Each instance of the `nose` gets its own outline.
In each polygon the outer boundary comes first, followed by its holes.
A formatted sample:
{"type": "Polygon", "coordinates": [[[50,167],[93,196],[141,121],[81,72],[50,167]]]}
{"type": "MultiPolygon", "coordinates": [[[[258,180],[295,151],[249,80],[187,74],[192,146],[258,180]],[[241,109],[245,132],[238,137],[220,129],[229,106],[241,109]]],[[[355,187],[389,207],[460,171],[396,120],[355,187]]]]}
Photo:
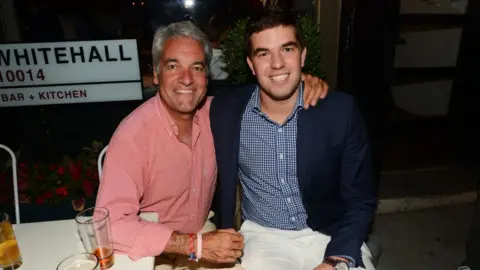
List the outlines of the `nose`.
{"type": "Polygon", "coordinates": [[[280,69],[284,67],[285,63],[283,57],[283,55],[275,53],[276,54],[272,54],[271,61],[271,67],[274,69],[280,69]]]}
{"type": "Polygon", "coordinates": [[[192,85],[193,83],[193,77],[190,69],[184,69],[181,74],[179,78],[179,82],[186,86],[192,85]]]}

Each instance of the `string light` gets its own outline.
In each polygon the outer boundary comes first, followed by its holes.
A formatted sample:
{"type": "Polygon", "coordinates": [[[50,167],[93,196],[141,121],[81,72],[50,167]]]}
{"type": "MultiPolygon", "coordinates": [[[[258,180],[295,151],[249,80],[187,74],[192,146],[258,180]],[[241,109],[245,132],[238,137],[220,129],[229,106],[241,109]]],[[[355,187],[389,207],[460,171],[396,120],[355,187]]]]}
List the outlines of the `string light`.
{"type": "Polygon", "coordinates": [[[184,0],[184,4],[185,8],[190,8],[194,6],[195,2],[194,0],[184,0]]]}

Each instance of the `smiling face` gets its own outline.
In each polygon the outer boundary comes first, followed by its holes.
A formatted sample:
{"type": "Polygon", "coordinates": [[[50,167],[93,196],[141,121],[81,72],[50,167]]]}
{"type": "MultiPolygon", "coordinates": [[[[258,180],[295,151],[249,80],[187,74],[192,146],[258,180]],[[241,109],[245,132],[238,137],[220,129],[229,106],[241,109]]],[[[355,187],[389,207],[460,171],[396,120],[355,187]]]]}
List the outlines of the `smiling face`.
{"type": "Polygon", "coordinates": [[[301,49],[299,41],[296,38],[295,28],[290,26],[276,26],[251,35],[250,40],[252,54],[247,59],[248,64],[252,72],[256,77],[260,86],[262,91],[274,100],[280,101],[289,99],[295,92],[298,88],[301,78],[301,70],[304,64],[306,53],[306,48],[301,49]]]}
{"type": "Polygon", "coordinates": [[[159,91],[161,99],[171,114],[184,115],[194,115],[198,107],[205,97],[207,89],[208,77],[204,48],[201,43],[191,38],[185,37],[169,38],[164,44],[163,51],[160,61],[160,68],[158,78],[155,79],[159,85],[159,91]]]}

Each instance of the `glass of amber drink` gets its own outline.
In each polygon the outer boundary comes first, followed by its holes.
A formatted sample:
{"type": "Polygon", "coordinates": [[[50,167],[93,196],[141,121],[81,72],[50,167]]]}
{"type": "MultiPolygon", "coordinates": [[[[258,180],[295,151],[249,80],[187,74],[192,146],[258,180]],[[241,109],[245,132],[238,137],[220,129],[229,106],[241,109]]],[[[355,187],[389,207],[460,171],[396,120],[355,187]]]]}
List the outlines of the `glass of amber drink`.
{"type": "Polygon", "coordinates": [[[102,270],[110,268],[114,265],[114,256],[113,245],[110,226],[109,212],[106,208],[98,207],[93,207],[84,210],[78,214],[77,213],[76,220],[79,234],[86,252],[93,254],[98,258],[100,267],[102,270]]]}
{"type": "Polygon", "coordinates": [[[20,251],[13,229],[9,216],[5,213],[0,213],[0,269],[15,269],[19,268],[22,264],[22,259],[20,251]]]}

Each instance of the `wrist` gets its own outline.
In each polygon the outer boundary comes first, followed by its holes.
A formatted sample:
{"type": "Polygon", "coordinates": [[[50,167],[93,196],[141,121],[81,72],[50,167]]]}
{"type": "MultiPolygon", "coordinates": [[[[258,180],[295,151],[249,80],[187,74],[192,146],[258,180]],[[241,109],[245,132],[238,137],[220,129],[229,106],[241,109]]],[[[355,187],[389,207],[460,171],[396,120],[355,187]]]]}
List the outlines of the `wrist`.
{"type": "MultiPolygon", "coordinates": [[[[163,252],[167,253],[178,254],[189,256],[190,254],[190,249],[191,243],[190,236],[189,234],[185,234],[174,232],[173,232],[163,252]]],[[[196,239],[196,234],[194,239],[195,241],[196,239]]]]}
{"type": "Polygon", "coordinates": [[[327,259],[337,261],[342,261],[347,263],[351,263],[350,262],[347,258],[336,256],[330,256],[325,259],[327,259]]]}
{"type": "Polygon", "coordinates": [[[329,256],[324,259],[323,263],[330,266],[332,270],[333,269],[347,270],[351,268],[351,263],[347,258],[336,256],[329,256]]]}

